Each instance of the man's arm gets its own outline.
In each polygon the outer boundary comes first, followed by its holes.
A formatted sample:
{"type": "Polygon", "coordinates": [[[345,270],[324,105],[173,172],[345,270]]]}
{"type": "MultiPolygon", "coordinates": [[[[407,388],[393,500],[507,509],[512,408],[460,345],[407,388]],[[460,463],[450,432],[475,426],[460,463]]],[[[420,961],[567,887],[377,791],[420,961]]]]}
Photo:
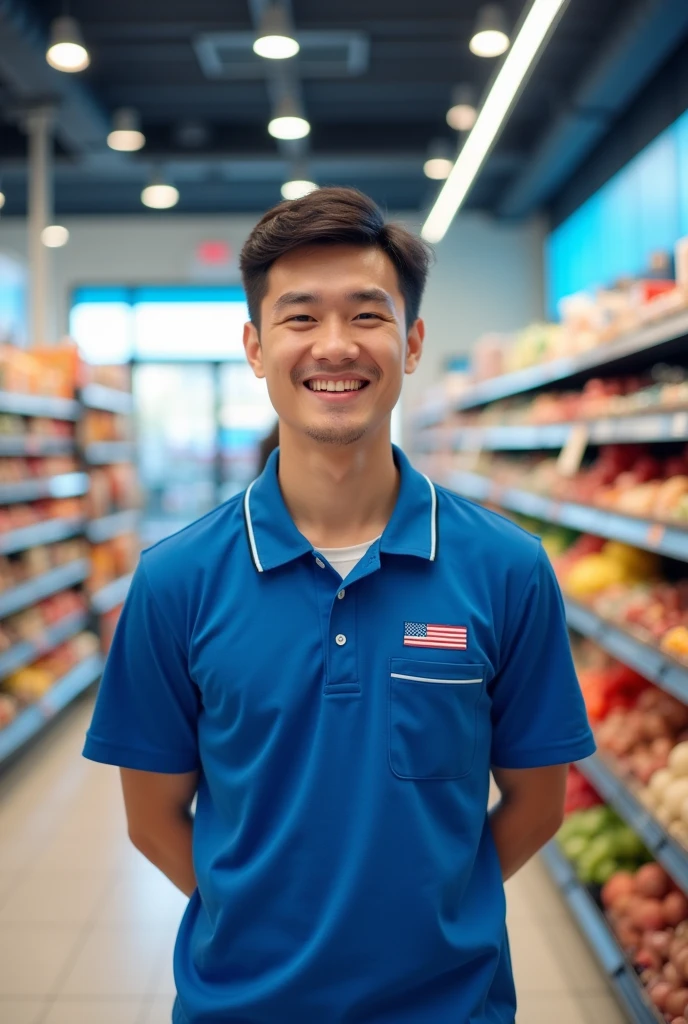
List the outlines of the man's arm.
{"type": "Polygon", "coordinates": [[[563,819],[568,764],[526,769],[505,769],[493,767],[493,775],[502,798],[490,814],[490,823],[502,870],[504,881],[508,880],[556,833],[563,819]]]}
{"type": "Polygon", "coordinates": [[[136,848],[183,892],[190,897],[197,887],[192,855],[193,820],[190,810],[198,785],[198,771],[182,774],[166,774],[122,768],[121,779],[128,824],[129,837],[136,848]]]}

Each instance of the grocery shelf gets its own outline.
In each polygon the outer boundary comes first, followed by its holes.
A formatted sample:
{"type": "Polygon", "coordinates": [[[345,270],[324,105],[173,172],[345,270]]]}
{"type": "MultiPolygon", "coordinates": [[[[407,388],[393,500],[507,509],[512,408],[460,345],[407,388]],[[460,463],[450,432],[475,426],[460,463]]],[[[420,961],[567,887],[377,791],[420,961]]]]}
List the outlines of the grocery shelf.
{"type": "Polygon", "coordinates": [[[87,445],[84,450],[85,461],[91,465],[104,465],[123,462],[130,462],[134,460],[135,448],[133,442],[125,441],[108,441],[106,442],[95,442],[87,445]]]}
{"type": "Polygon", "coordinates": [[[0,680],[41,657],[62,643],[76,635],[87,627],[88,621],[88,613],[79,611],[65,617],[57,623],[45,630],[39,642],[26,641],[16,644],[0,655],[0,680]]]}
{"type": "Polygon", "coordinates": [[[131,393],[97,384],[90,384],[81,389],[80,396],[82,404],[88,408],[122,414],[129,414],[133,412],[133,398],[131,393]]]}
{"type": "Polygon", "coordinates": [[[578,769],[588,780],[604,801],[614,808],[619,815],[643,841],[648,849],[684,892],[688,894],[688,853],[665,830],[662,826],[639,801],[622,780],[605,763],[599,755],[595,754],[576,764],[578,769]]]}
{"type": "Polygon", "coordinates": [[[656,647],[638,639],[621,627],[596,615],[593,611],[565,596],[564,600],[568,625],[579,633],[589,637],[615,657],[688,705],[688,666],[683,665],[656,647]]]}
{"type": "Polygon", "coordinates": [[[683,409],[671,411],[647,411],[633,415],[617,416],[563,423],[538,425],[518,424],[497,426],[441,428],[429,430],[417,439],[416,446],[419,451],[539,450],[563,448],[574,429],[587,428],[589,444],[656,442],[671,442],[688,440],[688,411],[683,409]]]}
{"type": "Polygon", "coordinates": [[[86,558],[82,558],[50,570],[0,594],[0,617],[5,617],[85,580],[90,572],[90,561],[86,558]]]}
{"type": "Polygon", "coordinates": [[[0,554],[6,555],[25,550],[38,545],[46,544],[70,538],[82,534],[84,530],[85,522],[82,518],[74,517],[70,518],[57,518],[36,523],[0,534],[0,554]]]}
{"type": "Polygon", "coordinates": [[[552,880],[561,893],[579,928],[597,959],[626,1014],[630,1024],[663,1024],[663,1019],[652,1006],[633,968],[626,958],[605,918],[590,894],[578,880],[553,839],[540,853],[540,858],[552,880]]]}
{"type": "Polygon", "coordinates": [[[428,426],[441,422],[447,412],[475,408],[495,400],[531,391],[552,383],[586,375],[588,371],[604,367],[621,368],[645,352],[652,359],[661,359],[671,354],[679,342],[688,335],[688,310],[684,310],[660,321],[624,335],[616,340],[575,356],[557,359],[487,380],[465,390],[458,399],[419,411],[416,420],[417,425],[428,426]]]}
{"type": "Polygon", "coordinates": [[[587,533],[624,542],[633,546],[652,551],[683,561],[688,561],[688,529],[620,514],[570,502],[560,502],[526,491],[515,488],[502,487],[483,475],[461,471],[447,474],[447,485],[463,495],[478,501],[487,501],[503,508],[587,533]]]}
{"type": "Polygon", "coordinates": [[[87,473],[78,472],[60,474],[49,477],[37,478],[11,483],[0,484],[0,505],[14,504],[46,498],[64,498],[84,495],[88,492],[90,484],[87,473]]]}
{"type": "Polygon", "coordinates": [[[86,537],[92,543],[100,543],[121,535],[137,531],[141,515],[137,509],[116,512],[90,521],[86,524],[86,537]]]}
{"type": "Polygon", "coordinates": [[[103,614],[111,610],[124,602],[133,577],[133,573],[119,578],[109,583],[93,594],[91,598],[91,606],[94,612],[98,614],[103,614]]]}
{"type": "Polygon", "coordinates": [[[0,731],[0,764],[6,761],[47,727],[49,722],[99,678],[103,668],[103,659],[99,653],[83,660],[52,686],[48,692],[37,702],[22,711],[12,723],[0,731]]]}
{"type": "Polygon", "coordinates": [[[0,390],[0,412],[5,413],[26,416],[75,421],[80,417],[80,407],[78,402],[68,399],[34,395],[29,395],[0,390]]]}
{"type": "Polygon", "coordinates": [[[0,435],[0,456],[14,456],[37,457],[72,453],[74,449],[74,442],[72,438],[66,437],[41,437],[33,435],[0,435]]]}

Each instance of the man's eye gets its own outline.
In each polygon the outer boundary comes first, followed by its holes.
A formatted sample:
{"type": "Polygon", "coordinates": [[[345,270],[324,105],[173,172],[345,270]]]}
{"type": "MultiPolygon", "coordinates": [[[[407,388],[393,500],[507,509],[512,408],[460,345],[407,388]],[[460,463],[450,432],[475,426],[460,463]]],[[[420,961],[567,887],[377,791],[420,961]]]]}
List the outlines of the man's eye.
{"type": "Polygon", "coordinates": [[[355,319],[362,318],[372,318],[381,319],[378,313],[370,312],[365,312],[357,315],[355,319]]]}
{"type": "Polygon", "coordinates": [[[306,314],[299,314],[289,318],[289,322],[307,322],[314,319],[310,315],[306,314]]]}

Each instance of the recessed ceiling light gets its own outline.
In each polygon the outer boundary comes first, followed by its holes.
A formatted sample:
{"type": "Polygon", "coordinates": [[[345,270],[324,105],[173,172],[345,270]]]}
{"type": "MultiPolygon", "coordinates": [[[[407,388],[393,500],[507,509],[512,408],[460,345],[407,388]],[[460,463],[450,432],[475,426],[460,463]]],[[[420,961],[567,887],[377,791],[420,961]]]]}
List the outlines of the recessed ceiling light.
{"type": "Polygon", "coordinates": [[[153,209],[168,209],[173,207],[179,202],[179,192],[177,188],[166,182],[156,179],[143,189],[141,196],[141,200],[144,205],[153,209]]]}
{"type": "Polygon", "coordinates": [[[450,145],[443,138],[435,141],[429,146],[428,155],[423,168],[425,175],[432,180],[443,180],[447,178],[452,169],[454,162],[450,145]]]}
{"type": "Polygon", "coordinates": [[[43,245],[50,248],[60,248],[67,244],[69,240],[69,232],[66,227],[59,225],[51,225],[44,228],[41,234],[41,240],[43,245]]]}
{"type": "Polygon", "coordinates": [[[301,198],[318,189],[318,185],[314,182],[306,179],[292,179],[283,183],[281,190],[282,197],[286,200],[296,200],[301,198]]]}
{"type": "Polygon", "coordinates": [[[471,84],[462,84],[455,87],[452,93],[452,104],[446,114],[447,123],[456,131],[469,131],[473,126],[477,117],[477,111],[475,90],[471,84]]]}
{"type": "Polygon", "coordinates": [[[268,124],[268,131],[273,137],[283,140],[291,140],[303,138],[308,135],[311,129],[310,124],[291,97],[285,97],[278,105],[274,116],[268,124]]]}

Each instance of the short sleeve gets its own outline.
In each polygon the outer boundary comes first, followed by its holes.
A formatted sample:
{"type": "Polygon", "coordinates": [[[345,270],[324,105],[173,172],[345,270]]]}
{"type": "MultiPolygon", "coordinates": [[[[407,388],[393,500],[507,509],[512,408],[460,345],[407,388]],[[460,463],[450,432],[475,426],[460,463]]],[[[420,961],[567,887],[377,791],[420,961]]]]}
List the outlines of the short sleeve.
{"type": "Polygon", "coordinates": [[[510,620],[510,629],[505,635],[501,666],[492,686],[492,763],[497,767],[518,769],[539,767],[576,761],[593,754],[595,747],[571,654],[562,598],[550,562],[540,545],[537,560],[510,620]]]}
{"type": "Polygon", "coordinates": [[[189,674],[187,658],[183,644],[163,612],[147,578],[142,560],[135,573],[115,633],[100,686],[93,718],[86,740],[84,756],[92,760],[128,768],[164,773],[184,773],[198,768],[197,722],[199,710],[198,689],[189,674]]]}

